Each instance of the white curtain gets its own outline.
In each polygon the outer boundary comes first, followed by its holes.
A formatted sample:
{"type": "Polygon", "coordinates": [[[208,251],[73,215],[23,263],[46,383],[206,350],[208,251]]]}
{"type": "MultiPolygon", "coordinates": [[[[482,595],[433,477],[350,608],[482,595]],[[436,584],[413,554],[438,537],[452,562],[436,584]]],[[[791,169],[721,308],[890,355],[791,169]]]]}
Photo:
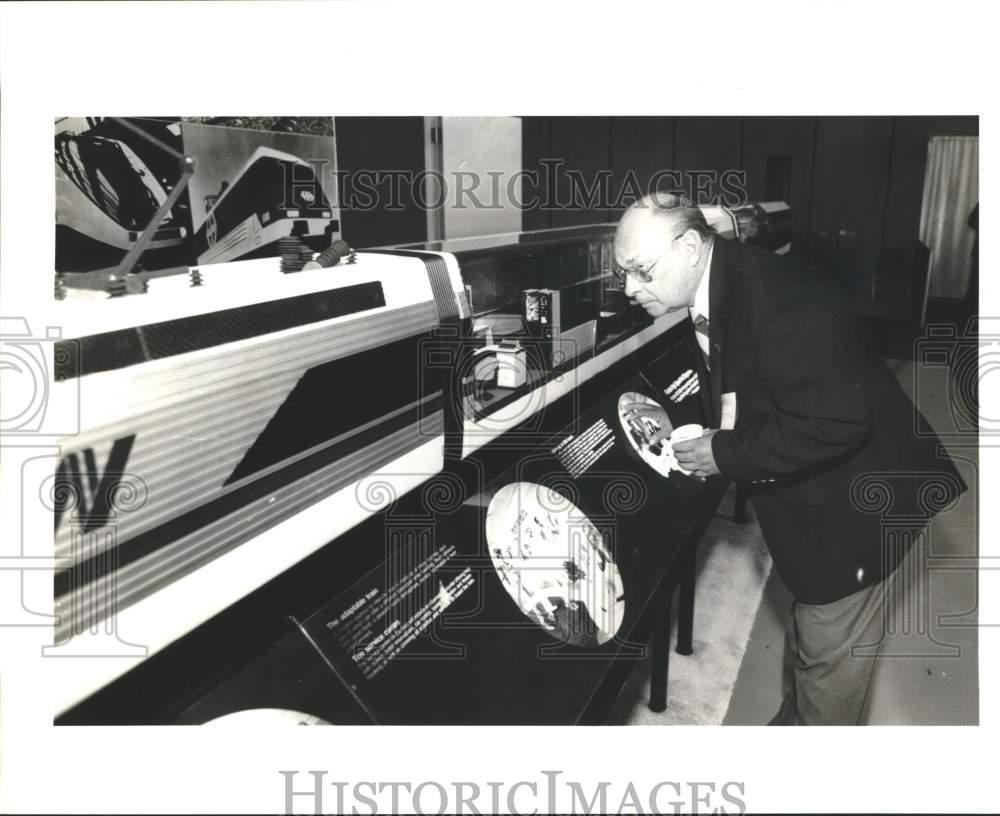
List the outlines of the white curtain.
{"type": "Polygon", "coordinates": [[[970,253],[976,236],[966,222],[978,199],[978,137],[935,136],[930,139],[924,182],[920,229],[920,239],[931,251],[928,294],[933,297],[964,298],[968,286],[971,267],[970,253]]]}

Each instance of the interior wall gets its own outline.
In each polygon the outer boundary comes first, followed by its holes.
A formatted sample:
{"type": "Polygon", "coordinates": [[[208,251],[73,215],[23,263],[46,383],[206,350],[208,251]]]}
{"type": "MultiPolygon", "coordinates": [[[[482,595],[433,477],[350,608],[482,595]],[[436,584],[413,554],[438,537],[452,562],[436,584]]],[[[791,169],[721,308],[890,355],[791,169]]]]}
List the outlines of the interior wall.
{"type": "Polygon", "coordinates": [[[552,117],[551,122],[552,157],[565,162],[556,172],[555,199],[556,206],[551,215],[551,224],[554,228],[607,222],[612,219],[609,209],[599,205],[607,203],[607,187],[610,182],[611,117],[552,117]],[[586,203],[591,194],[596,196],[594,201],[598,206],[586,203]]]}
{"type": "Polygon", "coordinates": [[[522,169],[522,125],[520,117],[444,117],[442,121],[442,170],[448,190],[444,214],[444,236],[451,238],[521,231],[522,226],[520,173],[522,169]],[[467,195],[459,190],[471,190],[467,195]]]}
{"type": "MultiPolygon", "coordinates": [[[[520,150],[522,202],[521,228],[531,230],[614,221],[632,197],[614,201],[631,170],[644,190],[657,171],[743,170],[749,200],[765,200],[778,179],[792,209],[792,252],[843,277],[860,294],[872,291],[876,276],[905,275],[919,231],[921,195],[928,139],[934,135],[979,135],[976,116],[939,117],[519,117],[520,133],[491,134],[514,141],[508,153],[498,141],[489,150],[512,157],[520,150]],[[584,187],[592,187],[604,170],[609,188],[606,200],[575,209],[565,207],[572,190],[565,171],[578,171],[584,187]]],[[[423,169],[423,133],[419,117],[337,118],[338,165],[344,170],[391,168],[423,169]]],[[[366,212],[342,208],[344,237],[359,247],[426,239],[426,214],[412,205],[400,211],[366,212]]],[[[491,135],[459,120],[445,120],[454,133],[465,132],[469,142],[490,141],[491,135]]],[[[483,232],[488,224],[470,213],[466,226],[455,226],[455,234],[466,229],[483,232]]],[[[504,229],[516,222],[505,207],[500,216],[504,229]]]]}
{"type": "Polygon", "coordinates": [[[626,195],[631,193],[630,172],[641,191],[647,190],[661,170],[674,167],[674,154],[676,119],[672,117],[611,117],[611,153],[610,162],[616,199],[621,198],[620,206],[611,209],[611,220],[616,220],[631,201],[626,195]]]}
{"type": "Polygon", "coordinates": [[[814,150],[817,122],[816,117],[745,117],[743,129],[743,167],[746,173],[746,191],[750,201],[767,201],[775,194],[769,187],[769,170],[775,166],[780,174],[782,164],[787,177],[787,194],[784,198],[791,208],[792,218],[791,236],[792,254],[808,255],[814,162],[814,150]]]}
{"type": "Polygon", "coordinates": [[[421,192],[415,196],[410,184],[393,181],[393,173],[409,174],[410,179],[425,170],[423,117],[336,117],[334,122],[337,142],[337,164],[342,174],[339,185],[342,236],[353,248],[363,248],[391,244],[426,241],[427,237],[426,210],[420,206],[421,192]]]}
{"type": "Polygon", "coordinates": [[[867,290],[875,276],[882,244],[883,225],[886,213],[892,150],[893,123],[891,117],[819,117],[817,123],[811,213],[810,256],[822,266],[826,266],[858,294],[867,290]]]}
{"type": "Polygon", "coordinates": [[[545,195],[548,188],[546,177],[546,168],[542,163],[554,155],[552,141],[552,121],[550,117],[522,117],[522,159],[525,173],[522,183],[522,193],[525,206],[522,212],[523,229],[527,231],[552,228],[552,211],[538,205],[545,195]]]}
{"type": "Polygon", "coordinates": [[[687,192],[695,203],[702,206],[718,204],[725,193],[722,178],[727,171],[737,171],[743,168],[743,117],[677,117],[676,124],[673,167],[683,174],[681,188],[687,192]]]}
{"type": "MultiPolygon", "coordinates": [[[[564,159],[568,168],[612,168],[612,191],[620,188],[631,169],[644,189],[657,171],[672,170],[689,180],[693,171],[743,170],[748,200],[767,200],[777,174],[792,210],[792,252],[838,276],[861,297],[873,292],[876,277],[907,276],[918,234],[921,195],[928,140],[932,135],[978,135],[978,117],[641,117],[525,118],[522,141],[525,170],[539,170],[538,196],[545,196],[544,159],[564,159]]],[[[623,206],[589,212],[525,213],[525,228],[535,229],[617,219],[623,206]]],[[[707,197],[709,201],[721,192],[717,182],[707,197]]]]}

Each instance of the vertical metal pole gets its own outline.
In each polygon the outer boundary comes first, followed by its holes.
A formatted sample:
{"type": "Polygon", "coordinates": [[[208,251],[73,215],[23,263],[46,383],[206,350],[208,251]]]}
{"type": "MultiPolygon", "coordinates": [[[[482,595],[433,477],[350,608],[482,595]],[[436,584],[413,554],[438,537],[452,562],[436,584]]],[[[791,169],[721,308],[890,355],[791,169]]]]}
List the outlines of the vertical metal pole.
{"type": "Polygon", "coordinates": [[[676,650],[680,655],[691,655],[693,651],[693,623],[695,596],[695,583],[697,542],[693,542],[685,553],[680,578],[680,592],[678,614],[678,633],[676,650]]]}
{"type": "MultiPolygon", "coordinates": [[[[428,116],[424,118],[425,169],[430,173],[435,174],[438,179],[443,179],[443,142],[442,137],[443,117],[428,116]]],[[[444,206],[433,208],[428,208],[426,213],[427,233],[427,241],[440,241],[445,239],[445,217],[444,206]]],[[[425,189],[423,194],[426,201],[432,202],[440,198],[444,192],[433,189],[425,189]]],[[[425,185],[433,183],[425,181],[425,185]]]]}
{"type": "Polygon", "coordinates": [[[671,617],[670,602],[672,594],[672,587],[665,574],[656,591],[654,601],[654,621],[651,648],[651,681],[649,709],[657,713],[663,712],[667,706],[667,689],[669,662],[669,642],[671,626],[671,617]]]}

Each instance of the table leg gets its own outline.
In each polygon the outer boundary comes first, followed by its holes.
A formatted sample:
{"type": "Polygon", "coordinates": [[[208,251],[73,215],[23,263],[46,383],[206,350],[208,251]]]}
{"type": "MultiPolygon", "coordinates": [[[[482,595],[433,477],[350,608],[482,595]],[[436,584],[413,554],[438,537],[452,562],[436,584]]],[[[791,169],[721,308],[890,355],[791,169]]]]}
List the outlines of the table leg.
{"type": "Polygon", "coordinates": [[[696,548],[692,546],[686,554],[680,577],[680,594],[678,606],[678,620],[677,653],[690,656],[693,652],[693,622],[695,598],[696,548]]]}
{"type": "Polygon", "coordinates": [[[667,688],[669,661],[669,644],[671,625],[670,601],[673,587],[665,579],[656,591],[654,611],[655,616],[651,646],[651,683],[649,709],[658,713],[664,711],[667,706],[667,688]]]}

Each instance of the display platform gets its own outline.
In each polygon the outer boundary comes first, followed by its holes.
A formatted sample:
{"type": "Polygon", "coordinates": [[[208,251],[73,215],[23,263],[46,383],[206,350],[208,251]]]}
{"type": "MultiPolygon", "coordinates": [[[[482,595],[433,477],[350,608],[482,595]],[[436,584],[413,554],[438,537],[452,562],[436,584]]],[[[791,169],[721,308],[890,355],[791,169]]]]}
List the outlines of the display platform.
{"type": "Polygon", "coordinates": [[[388,521],[387,559],[302,622],[303,633],[376,723],[554,724],[599,721],[616,682],[648,655],[647,643],[655,625],[655,595],[671,567],[678,567],[708,505],[718,501],[718,487],[662,465],[622,414],[623,399],[663,403],[672,426],[704,422],[696,353],[692,343],[681,343],[607,395],[546,443],[513,455],[511,467],[449,511],[388,521]]]}
{"type": "MultiPolygon", "coordinates": [[[[658,429],[704,423],[708,380],[689,325],[679,324],[663,335],[659,356],[649,355],[638,369],[592,388],[545,409],[546,433],[535,420],[470,458],[452,462],[446,470],[240,604],[165,655],[153,659],[65,717],[61,722],[165,722],[203,724],[243,710],[279,709],[319,719],[335,724],[565,724],[602,722],[631,671],[654,654],[654,704],[665,687],[668,596],[680,582],[691,589],[681,611],[693,604],[693,552],[726,486],[713,480],[702,482],[669,465],[669,443],[651,444],[648,437],[658,429]],[[634,402],[664,406],[661,422],[631,417],[625,407],[634,402]],[[122,714],[122,699],[139,700],[122,714]]],[[[681,620],[681,638],[689,650],[691,615],[681,620]]]]}

